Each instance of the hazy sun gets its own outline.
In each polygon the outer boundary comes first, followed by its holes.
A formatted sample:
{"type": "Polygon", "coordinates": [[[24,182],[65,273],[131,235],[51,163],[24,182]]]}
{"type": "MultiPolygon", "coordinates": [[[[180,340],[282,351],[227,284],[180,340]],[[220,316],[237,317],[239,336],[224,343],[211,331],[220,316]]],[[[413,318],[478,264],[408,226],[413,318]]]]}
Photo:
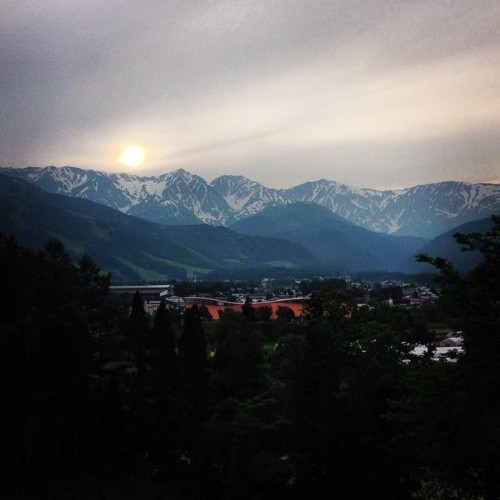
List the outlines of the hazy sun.
{"type": "Polygon", "coordinates": [[[125,148],[121,153],[118,159],[119,163],[129,167],[137,167],[141,166],[144,161],[146,155],[146,151],[142,148],[136,145],[132,145],[125,148]]]}

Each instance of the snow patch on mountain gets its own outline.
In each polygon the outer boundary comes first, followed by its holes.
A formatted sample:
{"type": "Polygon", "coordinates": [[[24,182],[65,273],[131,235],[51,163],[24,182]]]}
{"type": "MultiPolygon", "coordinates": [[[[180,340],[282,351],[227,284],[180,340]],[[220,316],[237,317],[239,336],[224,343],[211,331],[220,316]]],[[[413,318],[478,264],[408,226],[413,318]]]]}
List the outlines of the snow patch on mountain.
{"type": "Polygon", "coordinates": [[[359,188],[324,179],[309,182],[287,189],[272,189],[242,176],[227,175],[216,178],[210,183],[198,176],[181,169],[158,176],[137,176],[132,174],[99,172],[71,167],[50,167],[40,168],[28,167],[23,169],[1,168],[2,173],[28,181],[48,191],[88,199],[146,219],[167,224],[206,223],[214,225],[228,225],[235,221],[254,215],[271,206],[280,206],[296,202],[314,203],[322,206],[353,223],[376,232],[431,238],[464,223],[500,213],[500,184],[471,184],[453,181],[416,186],[399,190],[380,191],[368,188],[359,188]]]}

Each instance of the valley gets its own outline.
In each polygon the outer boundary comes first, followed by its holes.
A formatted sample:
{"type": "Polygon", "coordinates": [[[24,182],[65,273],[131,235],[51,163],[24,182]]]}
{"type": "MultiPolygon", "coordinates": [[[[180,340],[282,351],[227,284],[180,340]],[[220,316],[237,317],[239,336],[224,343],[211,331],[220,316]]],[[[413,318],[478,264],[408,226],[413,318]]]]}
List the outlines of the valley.
{"type": "MultiPolygon", "coordinates": [[[[120,174],[107,174],[70,168],[58,169],[49,167],[42,169],[0,169],[0,187],[0,232],[15,236],[19,242],[34,249],[40,249],[51,239],[59,239],[75,259],[86,253],[93,255],[103,270],[110,272],[114,283],[177,280],[255,279],[280,277],[301,278],[314,276],[335,277],[344,273],[423,273],[432,271],[431,266],[415,263],[415,254],[422,252],[452,258],[460,271],[468,271],[478,262],[478,255],[471,252],[463,254],[452,236],[457,231],[487,230],[490,225],[489,215],[499,212],[500,198],[499,185],[469,185],[467,197],[476,197],[460,207],[457,200],[466,198],[463,191],[450,191],[453,182],[448,185],[448,195],[437,204],[432,197],[424,198],[424,192],[437,193],[439,186],[427,186],[406,191],[421,194],[409,204],[413,206],[448,206],[446,225],[457,224],[436,237],[400,234],[411,230],[409,226],[390,234],[366,228],[352,220],[361,217],[361,204],[352,199],[342,205],[333,194],[320,199],[318,190],[309,202],[301,189],[291,190],[304,201],[295,201],[283,190],[270,190],[239,176],[219,178],[210,185],[184,171],[178,171],[155,178],[142,178],[120,174]],[[332,210],[335,202],[341,214],[349,204],[358,206],[358,212],[351,211],[351,221],[332,210]],[[474,218],[462,226],[459,221],[474,218]]],[[[427,213],[428,226],[435,232],[443,224],[442,209],[431,218],[427,213]]],[[[370,191],[372,206],[381,194],[370,191]]],[[[373,218],[369,225],[383,225],[383,217],[375,224],[373,218]]]]}

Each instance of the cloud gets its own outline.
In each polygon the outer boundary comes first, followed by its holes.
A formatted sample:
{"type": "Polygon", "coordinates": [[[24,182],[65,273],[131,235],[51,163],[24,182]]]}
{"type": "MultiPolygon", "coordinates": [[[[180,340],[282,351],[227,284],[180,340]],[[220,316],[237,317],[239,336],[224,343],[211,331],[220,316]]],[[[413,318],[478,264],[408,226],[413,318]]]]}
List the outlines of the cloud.
{"type": "Polygon", "coordinates": [[[355,185],[371,180],[380,187],[410,182],[423,182],[437,173],[470,180],[493,179],[499,168],[500,149],[492,139],[499,127],[500,95],[498,88],[500,61],[499,29],[500,7],[497,1],[419,2],[353,0],[349,2],[315,1],[168,1],[49,1],[42,4],[6,0],[0,22],[1,152],[5,165],[75,164],[90,168],[120,170],[115,158],[127,143],[138,143],[148,150],[148,173],[182,167],[201,175],[214,176],[224,173],[245,174],[273,186],[308,175],[309,179],[324,176],[355,185]]]}

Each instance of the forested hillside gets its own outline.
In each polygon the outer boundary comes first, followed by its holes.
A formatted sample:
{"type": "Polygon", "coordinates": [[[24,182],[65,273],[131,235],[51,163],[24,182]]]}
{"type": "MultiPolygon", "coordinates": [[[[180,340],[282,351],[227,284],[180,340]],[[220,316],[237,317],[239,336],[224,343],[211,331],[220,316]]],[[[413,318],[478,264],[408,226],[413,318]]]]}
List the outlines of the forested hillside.
{"type": "Polygon", "coordinates": [[[48,239],[55,238],[63,242],[68,253],[74,257],[87,253],[106,270],[112,273],[113,282],[181,279],[196,276],[227,278],[244,278],[250,276],[275,275],[306,267],[320,268],[321,262],[308,251],[297,244],[275,238],[255,238],[239,234],[226,228],[206,225],[166,226],[124,214],[119,211],[88,200],[50,193],[21,180],[8,177],[0,174],[0,232],[9,235],[13,235],[23,244],[35,250],[41,249],[48,239]]]}
{"type": "Polygon", "coordinates": [[[355,224],[371,231],[402,236],[422,237],[428,240],[465,223],[500,213],[500,184],[474,184],[450,181],[415,186],[400,190],[378,190],[354,187],[323,179],[298,185],[287,189],[269,188],[244,177],[227,175],[215,179],[210,183],[198,176],[181,169],[158,176],[145,177],[124,173],[120,174],[82,169],[73,167],[11,168],[0,167],[1,173],[30,182],[50,192],[91,200],[148,220],[168,225],[202,223],[228,226],[235,222],[257,214],[267,208],[299,202],[314,203],[355,224]]]}
{"type": "Polygon", "coordinates": [[[357,272],[379,270],[400,271],[404,272],[409,268],[408,257],[413,254],[428,241],[422,238],[394,236],[381,233],[377,233],[356,225],[337,215],[325,207],[311,203],[292,203],[287,205],[267,208],[258,214],[238,221],[230,226],[232,230],[248,235],[266,237],[272,236],[285,239],[300,245],[327,262],[333,267],[357,272]]]}
{"type": "Polygon", "coordinates": [[[241,314],[227,311],[220,322],[203,321],[197,308],[187,310],[182,317],[162,304],[154,318],[146,316],[139,293],[125,304],[108,293],[109,280],[87,255],[72,263],[59,241],[49,241],[43,252],[35,253],[18,245],[12,238],[0,238],[0,299],[3,307],[0,319],[0,350],[2,357],[1,467],[5,477],[0,484],[0,497],[15,499],[158,499],[230,499],[324,498],[359,499],[498,498],[500,492],[499,459],[500,316],[500,220],[489,233],[457,236],[462,245],[479,250],[485,259],[466,277],[460,276],[444,259],[420,256],[439,268],[444,293],[440,308],[415,313],[383,305],[371,310],[356,307],[348,291],[318,290],[311,298],[304,323],[256,321],[249,302],[241,314]],[[426,322],[438,315],[463,332],[466,353],[453,363],[410,354],[416,343],[434,347],[434,334],[426,322]]]}

